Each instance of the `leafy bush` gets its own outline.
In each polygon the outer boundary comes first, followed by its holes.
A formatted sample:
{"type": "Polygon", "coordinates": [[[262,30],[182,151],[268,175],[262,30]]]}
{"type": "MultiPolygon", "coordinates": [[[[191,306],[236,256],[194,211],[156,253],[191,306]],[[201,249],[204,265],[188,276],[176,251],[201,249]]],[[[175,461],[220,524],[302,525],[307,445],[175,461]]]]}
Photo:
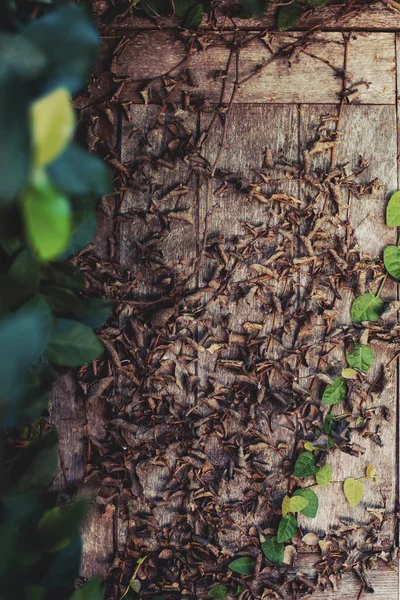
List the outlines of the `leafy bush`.
{"type": "MultiPolygon", "coordinates": [[[[85,502],[74,502],[59,508],[56,494],[48,489],[58,465],[57,436],[55,430],[42,431],[41,421],[56,375],[100,356],[104,347],[93,331],[108,317],[111,307],[109,302],[82,297],[86,282],[81,273],[67,258],[91,242],[96,230],[96,204],[99,197],[112,191],[110,177],[104,164],[71,141],[76,119],[70,99],[86,82],[98,48],[98,35],[89,17],[77,5],[59,4],[56,8],[48,7],[39,18],[31,19],[28,12],[9,2],[4,9],[0,37],[2,61],[0,72],[1,93],[0,98],[0,273],[1,285],[0,314],[0,422],[1,426],[0,539],[0,599],[42,600],[70,598],[79,569],[81,552],[79,529],[86,511],[85,502]]],[[[92,581],[73,594],[72,600],[99,600],[102,596],[99,581],[92,581]]]]}

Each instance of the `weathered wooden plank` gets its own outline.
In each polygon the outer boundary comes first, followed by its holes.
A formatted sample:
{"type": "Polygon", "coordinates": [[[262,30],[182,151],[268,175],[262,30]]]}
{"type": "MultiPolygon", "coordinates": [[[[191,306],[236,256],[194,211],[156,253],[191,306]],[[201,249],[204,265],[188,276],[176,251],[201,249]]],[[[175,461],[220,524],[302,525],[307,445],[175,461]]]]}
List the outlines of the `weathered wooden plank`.
{"type": "MultiPolygon", "coordinates": [[[[340,75],[343,69],[344,53],[344,38],[340,32],[315,33],[305,46],[271,60],[277,52],[298,41],[301,33],[279,33],[270,38],[254,39],[248,43],[242,43],[238,71],[236,73],[236,61],[231,61],[229,72],[225,75],[230,51],[216,35],[213,42],[203,51],[192,51],[189,62],[190,81],[182,81],[181,89],[194,96],[200,94],[212,102],[219,102],[221,83],[225,79],[226,97],[229,98],[237,75],[240,84],[234,99],[234,103],[337,103],[343,86],[340,75]]],[[[128,42],[114,62],[113,68],[116,78],[127,78],[121,99],[142,103],[143,99],[137,94],[154,78],[153,92],[150,91],[150,101],[157,99],[157,90],[161,83],[160,78],[174,68],[172,76],[176,78],[183,68],[182,63],[185,56],[185,45],[174,32],[141,32],[128,42]],[[161,60],[154,61],[154,47],[161,60]]],[[[364,33],[351,34],[348,49],[347,89],[352,90],[355,103],[372,104],[394,104],[396,92],[395,73],[395,33],[364,33]]],[[[211,33],[209,43],[213,40],[211,33]]]]}
{"type": "MultiPolygon", "coordinates": [[[[336,151],[336,164],[348,163],[348,173],[356,172],[361,156],[369,164],[358,179],[365,184],[377,176],[382,183],[382,188],[377,195],[358,199],[349,195],[349,221],[355,230],[360,246],[366,254],[380,258],[384,246],[395,241],[395,233],[385,226],[384,210],[388,195],[397,186],[397,164],[394,158],[397,153],[395,106],[345,106],[340,123],[341,142],[336,151]]],[[[379,486],[369,482],[365,483],[366,494],[363,502],[351,511],[340,489],[320,488],[318,492],[321,507],[316,520],[301,519],[305,528],[321,533],[349,518],[361,523],[369,523],[368,508],[386,506],[388,520],[383,530],[386,540],[393,540],[395,524],[393,518],[397,493],[396,472],[396,454],[394,446],[397,415],[396,390],[389,378],[387,385],[375,402],[390,409],[392,416],[389,422],[378,418],[374,426],[379,424],[383,447],[354,433],[354,440],[366,449],[362,457],[349,456],[337,450],[328,457],[332,467],[334,480],[342,481],[348,477],[360,477],[368,463],[373,463],[381,477],[379,486]]],[[[309,107],[301,106],[301,142],[304,148],[314,135],[323,115],[335,115],[335,106],[309,107]]],[[[375,357],[375,362],[368,375],[368,380],[372,382],[378,377],[381,367],[388,363],[394,353],[382,344],[371,342],[375,357]]],[[[342,299],[336,306],[338,316],[336,325],[350,324],[350,308],[354,295],[354,290],[342,289],[342,299]]],[[[344,350],[341,346],[338,351],[330,354],[326,368],[338,367],[345,362],[344,350]]],[[[383,299],[396,299],[395,288],[389,280],[382,294],[383,299]]],[[[392,365],[390,374],[394,375],[396,365],[392,365]]],[[[304,369],[303,376],[308,375],[304,369]]]]}
{"type": "MultiPolygon", "coordinates": [[[[391,10],[381,1],[360,0],[351,6],[340,0],[336,2],[331,2],[324,8],[312,11],[306,11],[296,27],[302,30],[306,30],[312,27],[320,26],[324,30],[333,30],[341,28],[349,30],[374,30],[378,31],[387,30],[391,31],[400,29],[400,15],[396,10],[391,10]]],[[[121,20],[117,20],[111,25],[107,25],[106,15],[110,12],[110,3],[105,0],[96,0],[93,4],[93,10],[100,28],[108,34],[120,31],[126,33],[132,30],[146,30],[155,28],[156,21],[148,18],[140,18],[128,14],[121,20]]],[[[224,15],[224,8],[232,4],[233,0],[220,3],[221,8],[218,12],[216,24],[227,30],[238,28],[243,29],[259,29],[276,30],[276,24],[277,6],[270,2],[264,15],[252,17],[251,19],[227,19],[224,15]]],[[[180,23],[172,17],[162,17],[157,19],[157,27],[163,29],[176,28],[180,23]]],[[[209,23],[205,17],[200,30],[209,29],[215,26],[215,22],[209,23]]]]}
{"type": "MultiPolygon", "coordinates": [[[[373,596],[374,600],[398,600],[398,572],[394,568],[390,568],[381,561],[368,572],[368,578],[375,593],[373,596]]],[[[364,597],[361,591],[362,587],[360,579],[352,572],[347,572],[342,578],[338,577],[333,580],[337,587],[336,591],[333,586],[323,591],[317,588],[315,592],[311,595],[305,597],[311,600],[357,600],[362,597],[364,597]]],[[[301,572],[312,577],[315,572],[315,565],[318,560],[318,555],[304,553],[300,553],[297,557],[295,566],[297,572],[301,572]]]]}

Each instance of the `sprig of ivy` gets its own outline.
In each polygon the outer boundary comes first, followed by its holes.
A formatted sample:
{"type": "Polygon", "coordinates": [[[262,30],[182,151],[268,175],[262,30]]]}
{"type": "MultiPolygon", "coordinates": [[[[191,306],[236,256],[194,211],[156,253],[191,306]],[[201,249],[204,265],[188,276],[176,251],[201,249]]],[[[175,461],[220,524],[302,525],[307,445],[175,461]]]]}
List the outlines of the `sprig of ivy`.
{"type": "Polygon", "coordinates": [[[93,64],[99,42],[98,34],[86,12],[74,4],[60,4],[56,9],[47,2],[40,17],[32,20],[26,7],[18,11],[19,2],[8,2],[0,43],[2,51],[0,110],[1,139],[0,145],[0,276],[2,291],[0,303],[0,449],[1,455],[0,492],[0,588],[2,598],[54,598],[77,600],[102,600],[102,592],[99,580],[91,581],[71,595],[79,572],[81,553],[80,529],[87,510],[85,502],[72,502],[60,507],[55,493],[48,490],[58,465],[57,433],[53,430],[42,431],[41,422],[56,375],[100,357],[105,349],[93,329],[100,327],[109,316],[112,306],[111,302],[84,297],[85,280],[80,270],[67,259],[92,241],[96,230],[96,206],[100,196],[111,192],[111,177],[102,161],[70,141],[77,122],[70,98],[85,84],[93,64]],[[23,426],[36,422],[30,437],[25,435],[21,450],[10,445],[8,440],[23,435],[23,426]]]}

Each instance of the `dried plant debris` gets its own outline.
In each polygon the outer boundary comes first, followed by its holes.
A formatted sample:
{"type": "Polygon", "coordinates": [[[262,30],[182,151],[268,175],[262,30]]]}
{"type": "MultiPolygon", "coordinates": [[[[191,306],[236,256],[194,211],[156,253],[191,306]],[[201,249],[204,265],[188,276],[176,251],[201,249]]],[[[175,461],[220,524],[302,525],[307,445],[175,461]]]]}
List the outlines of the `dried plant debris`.
{"type": "Polygon", "coordinates": [[[114,300],[115,316],[101,332],[108,356],[78,371],[78,382],[90,406],[102,407],[93,430],[88,427],[88,461],[85,478],[98,486],[97,499],[106,517],[117,521],[114,544],[117,551],[108,584],[108,598],[119,598],[132,580],[132,589],[148,597],[206,596],[219,597],[228,592],[243,598],[299,598],[321,588],[335,588],[343,573],[353,569],[368,592],[368,570],[378,559],[393,565],[395,557],[391,542],[381,533],[386,524],[385,502],[368,508],[370,517],[361,523],[348,520],[325,533],[301,531],[284,550],[277,540],[269,543],[284,567],[264,558],[261,549],[267,537],[276,535],[283,498],[293,484],[293,465],[305,442],[321,451],[330,444],[334,451],[361,456],[367,444],[382,444],[381,429],[391,414],[386,402],[392,381],[394,361],[383,362],[371,377],[361,368],[369,358],[354,356],[341,377],[346,383],[347,397],[331,421],[321,400],[325,385],[331,386],[345,364],[345,349],[352,355],[361,343],[395,357],[399,328],[388,315],[368,325],[367,339],[363,326],[349,322],[349,296],[377,290],[384,274],[382,261],[363,253],[349,219],[349,200],[377,193],[379,181],[362,182],[363,159],[354,173],[346,166],[330,166],[330,157],[342,139],[322,121],[318,137],[310,142],[299,165],[269,150],[245,173],[226,172],[208,146],[218,127],[225,142],[231,105],[211,106],[190,96],[183,106],[171,92],[180,83],[164,79],[162,105],[149,105],[146,123],[137,124],[127,111],[122,129],[133,149],[121,158],[114,143],[112,117],[120,96],[112,86],[107,100],[77,98],[77,104],[94,104],[85,111],[90,146],[109,159],[121,192],[100,207],[101,224],[95,243],[76,258],[87,279],[88,294],[114,300]],[[213,214],[225,203],[249,203],[249,219],[238,222],[234,236],[214,230],[213,214]],[[296,568],[296,556],[305,546],[315,553],[316,575],[302,574],[296,568]],[[262,220],[251,221],[251,206],[262,206],[262,220]],[[198,128],[198,113],[210,125],[198,128]],[[199,199],[208,206],[200,211],[199,199]]]}

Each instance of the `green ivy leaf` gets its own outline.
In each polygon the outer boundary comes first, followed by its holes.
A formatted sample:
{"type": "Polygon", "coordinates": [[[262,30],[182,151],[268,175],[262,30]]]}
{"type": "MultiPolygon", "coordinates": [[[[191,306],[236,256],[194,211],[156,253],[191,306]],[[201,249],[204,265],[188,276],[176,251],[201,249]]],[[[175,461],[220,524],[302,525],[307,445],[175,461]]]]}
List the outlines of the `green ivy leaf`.
{"type": "Polygon", "coordinates": [[[1,183],[0,192],[0,205],[6,205],[16,201],[18,195],[27,184],[30,166],[30,154],[31,138],[28,115],[29,96],[26,87],[17,77],[9,79],[0,78],[1,87],[0,102],[0,179],[1,183]]]}
{"type": "Polygon", "coordinates": [[[316,474],[316,480],[318,484],[322,487],[324,487],[330,483],[332,479],[332,469],[330,465],[329,464],[325,464],[316,474]]]}
{"type": "Polygon", "coordinates": [[[30,41],[46,58],[46,78],[43,82],[43,91],[48,91],[60,86],[66,87],[71,95],[76,93],[86,84],[95,61],[99,42],[99,37],[97,31],[92,22],[90,16],[83,8],[73,4],[67,4],[54,10],[50,11],[42,17],[33,20],[24,30],[24,37],[30,41]]]}
{"type": "Polygon", "coordinates": [[[29,296],[38,292],[41,274],[39,265],[30,249],[26,248],[18,253],[10,267],[8,274],[11,280],[17,284],[21,289],[25,297],[29,296]]]}
{"type": "Polygon", "coordinates": [[[185,21],[185,28],[192,30],[197,30],[201,24],[203,16],[203,8],[201,4],[196,4],[190,11],[185,21]]]}
{"type": "Polygon", "coordinates": [[[228,593],[228,589],[225,585],[219,584],[212,588],[208,591],[208,595],[216,600],[224,600],[226,597],[228,593]]]}
{"type": "Polygon", "coordinates": [[[262,551],[268,560],[274,564],[278,565],[282,565],[284,557],[284,544],[278,542],[276,536],[267,536],[265,541],[262,544],[262,551]]]}
{"type": "Polygon", "coordinates": [[[279,11],[278,16],[278,29],[282,32],[287,30],[294,26],[299,20],[301,18],[302,12],[300,4],[296,1],[292,2],[292,3],[282,6],[279,11]]]}
{"type": "Polygon", "coordinates": [[[286,515],[284,518],[283,516],[278,526],[277,539],[277,543],[282,543],[291,539],[295,534],[297,530],[297,518],[292,515],[286,515]]]}
{"type": "Polygon", "coordinates": [[[55,285],[65,287],[78,293],[85,291],[85,279],[80,269],[68,261],[63,261],[59,262],[54,262],[46,266],[44,271],[46,282],[55,285]]]}
{"type": "Polygon", "coordinates": [[[100,582],[96,577],[87,583],[82,587],[75,591],[70,600],[103,600],[103,594],[100,582]]]}
{"type": "Polygon", "coordinates": [[[175,15],[180,18],[185,18],[193,8],[195,6],[198,4],[195,0],[174,0],[173,6],[175,15]]]}
{"type": "Polygon", "coordinates": [[[81,301],[83,311],[80,318],[80,321],[92,329],[96,329],[102,326],[109,317],[113,307],[112,301],[104,300],[96,298],[83,298],[81,301]]]}
{"type": "Polygon", "coordinates": [[[229,565],[229,569],[230,569],[234,572],[244,575],[248,575],[253,573],[255,564],[254,560],[251,557],[245,556],[231,562],[229,565]]]}
{"type": "Polygon", "coordinates": [[[70,240],[72,215],[68,199],[52,186],[44,172],[36,174],[33,182],[24,194],[22,205],[26,234],[33,250],[41,260],[52,260],[65,250],[70,240]]]}
{"type": "Polygon", "coordinates": [[[78,317],[82,316],[82,306],[80,298],[71,290],[59,286],[51,285],[42,285],[41,290],[54,313],[59,314],[72,315],[78,317]]]}
{"type": "Polygon", "coordinates": [[[241,3],[244,7],[249,13],[249,17],[251,15],[257,14],[261,14],[265,11],[268,1],[269,0],[241,0],[241,3]]]}
{"type": "Polygon", "coordinates": [[[48,360],[55,364],[68,367],[75,367],[92,361],[99,357],[104,351],[103,346],[98,338],[89,327],[77,321],[60,318],[55,319],[55,327],[51,337],[47,353],[48,360]]]}
{"type": "Polygon", "coordinates": [[[374,358],[373,352],[369,346],[358,343],[356,343],[352,352],[346,352],[347,361],[350,367],[359,371],[362,373],[366,374],[368,370],[371,366],[373,364],[374,358]]]}
{"type": "Polygon", "coordinates": [[[346,381],[344,377],[338,375],[334,379],[332,384],[327,386],[324,391],[322,398],[322,404],[327,405],[334,405],[341,402],[346,398],[347,392],[347,385],[346,381]]]}
{"type": "Polygon", "coordinates": [[[329,435],[330,434],[334,431],[336,424],[336,419],[332,413],[328,412],[328,413],[325,417],[323,424],[322,429],[323,432],[329,435]]]}
{"type": "Polygon", "coordinates": [[[309,452],[303,452],[297,459],[295,463],[294,470],[294,475],[299,478],[306,478],[315,475],[318,470],[316,463],[315,458],[313,454],[309,452]]]}
{"type": "Polygon", "coordinates": [[[75,126],[75,116],[68,91],[64,88],[58,88],[35,101],[30,110],[32,133],[34,162],[37,167],[43,167],[55,160],[63,151],[71,138],[75,126]]]}
{"type": "Polygon", "coordinates": [[[10,466],[8,475],[11,483],[16,491],[20,492],[26,490],[47,488],[51,483],[57,468],[58,461],[57,438],[56,430],[52,430],[42,437],[36,440],[20,451],[10,466]]]}
{"type": "Polygon", "coordinates": [[[96,156],[86,151],[74,144],[69,144],[62,154],[53,162],[49,165],[47,170],[56,187],[67,195],[72,196],[93,196],[97,198],[112,192],[112,181],[110,171],[104,162],[96,156]]]}
{"type": "Polygon", "coordinates": [[[400,281],[400,248],[396,246],[387,246],[384,251],[384,264],[386,269],[391,276],[400,281]]]}
{"type": "Polygon", "coordinates": [[[311,518],[315,518],[318,512],[319,502],[318,497],[314,491],[309,488],[301,488],[294,491],[293,497],[300,496],[308,500],[308,505],[304,507],[300,512],[307,517],[311,518]]]}
{"type": "Polygon", "coordinates": [[[303,496],[295,495],[291,498],[290,499],[290,503],[289,512],[295,513],[298,512],[302,512],[308,505],[308,500],[303,496]]]}
{"type": "Polygon", "coordinates": [[[17,403],[23,395],[29,370],[32,366],[45,352],[48,338],[48,324],[33,310],[5,316],[0,322],[0,406],[3,422],[8,421],[14,418],[17,403]]]}
{"type": "Polygon", "coordinates": [[[351,507],[355,507],[360,503],[363,498],[364,494],[364,485],[359,481],[352,478],[349,478],[345,480],[343,488],[344,489],[344,493],[351,507]]]}
{"type": "Polygon", "coordinates": [[[97,228],[97,220],[95,208],[89,204],[87,205],[82,205],[78,208],[74,207],[73,216],[72,234],[67,249],[58,258],[66,258],[72,256],[90,243],[91,243],[96,234],[97,228]]]}
{"type": "Polygon", "coordinates": [[[368,292],[358,297],[353,301],[351,309],[351,318],[353,323],[360,323],[364,321],[369,321],[373,322],[378,320],[384,308],[384,302],[379,298],[368,292]]]}
{"type": "Polygon", "coordinates": [[[400,226],[400,191],[396,191],[391,197],[388,203],[386,210],[386,222],[387,226],[391,227],[395,227],[400,226]]]}
{"type": "Polygon", "coordinates": [[[79,530],[87,511],[87,503],[82,501],[75,502],[68,506],[61,508],[58,506],[52,508],[45,513],[38,523],[38,540],[41,547],[48,552],[55,552],[67,546],[72,538],[79,530]]]}

